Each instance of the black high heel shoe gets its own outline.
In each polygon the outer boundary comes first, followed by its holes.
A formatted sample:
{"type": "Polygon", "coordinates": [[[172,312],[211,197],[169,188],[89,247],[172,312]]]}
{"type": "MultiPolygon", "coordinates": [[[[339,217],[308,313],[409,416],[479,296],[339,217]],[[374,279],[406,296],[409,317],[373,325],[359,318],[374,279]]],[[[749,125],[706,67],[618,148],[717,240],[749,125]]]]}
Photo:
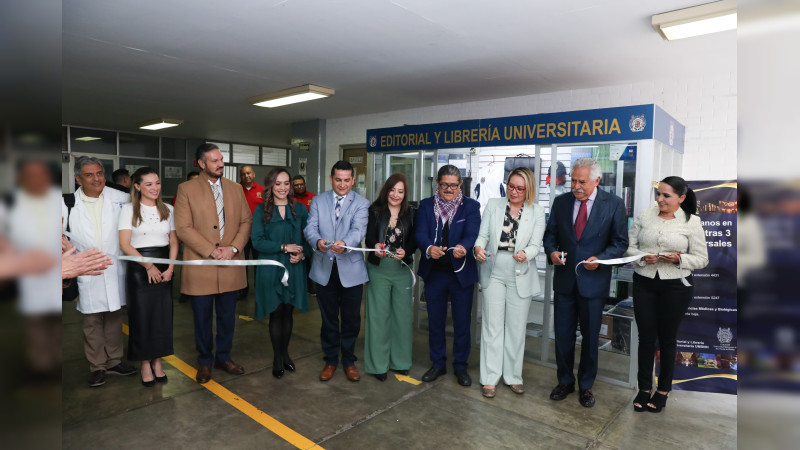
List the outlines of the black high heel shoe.
{"type": "Polygon", "coordinates": [[[405,369],[399,369],[401,370],[395,369],[391,369],[392,371],[401,375],[406,375],[406,377],[409,373],[409,370],[405,369]]]}
{"type": "Polygon", "coordinates": [[[387,373],[381,373],[379,374],[373,374],[374,377],[380,381],[383,382],[387,379],[387,373]]]}
{"type": "Polygon", "coordinates": [[[666,406],[667,399],[669,394],[664,394],[656,392],[651,399],[647,407],[647,411],[655,413],[660,413],[666,406]],[[654,406],[650,406],[651,403],[654,406]]]}
{"type": "Polygon", "coordinates": [[[286,357],[284,360],[288,362],[284,362],[283,367],[284,369],[293,372],[297,371],[296,370],[296,368],[293,362],[290,358],[286,357]]]}
{"type": "Polygon", "coordinates": [[[279,379],[285,374],[284,369],[284,364],[277,358],[273,360],[273,363],[272,374],[275,378],[279,379]]]}
{"type": "Polygon", "coordinates": [[[155,381],[161,383],[166,383],[168,380],[167,374],[165,372],[164,376],[160,377],[159,376],[155,376],[155,372],[154,371],[155,381]]]}
{"type": "MultiPolygon", "coordinates": [[[[142,386],[147,387],[153,387],[155,384],[155,379],[148,381],[144,381],[142,378],[141,382],[142,386]]],[[[152,366],[151,368],[151,373],[152,371],[152,366]]],[[[154,373],[153,374],[155,377],[154,373]]]]}
{"type": "Polygon", "coordinates": [[[647,404],[650,400],[651,392],[647,391],[642,391],[640,390],[637,395],[633,401],[634,410],[637,412],[643,412],[645,409],[647,404]]]}

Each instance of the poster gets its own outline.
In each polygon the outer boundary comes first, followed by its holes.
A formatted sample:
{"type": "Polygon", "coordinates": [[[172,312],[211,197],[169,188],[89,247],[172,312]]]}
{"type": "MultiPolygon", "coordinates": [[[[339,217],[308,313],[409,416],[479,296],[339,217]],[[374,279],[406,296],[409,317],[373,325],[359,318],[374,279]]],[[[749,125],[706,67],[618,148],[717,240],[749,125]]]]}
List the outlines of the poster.
{"type": "Polygon", "coordinates": [[[302,157],[298,158],[298,174],[304,176],[308,175],[307,174],[307,157],[302,157]]]}
{"type": "Polygon", "coordinates": [[[179,166],[164,166],[164,178],[181,179],[183,178],[183,167],[179,166]]]}
{"type": "Polygon", "coordinates": [[[696,192],[699,214],[705,231],[709,262],[707,268],[693,271],[694,285],[693,299],[680,326],[677,338],[677,351],[675,363],[673,389],[736,394],[738,366],[737,349],[737,282],[736,277],[737,213],[737,181],[688,181],[689,185],[696,192]]]}

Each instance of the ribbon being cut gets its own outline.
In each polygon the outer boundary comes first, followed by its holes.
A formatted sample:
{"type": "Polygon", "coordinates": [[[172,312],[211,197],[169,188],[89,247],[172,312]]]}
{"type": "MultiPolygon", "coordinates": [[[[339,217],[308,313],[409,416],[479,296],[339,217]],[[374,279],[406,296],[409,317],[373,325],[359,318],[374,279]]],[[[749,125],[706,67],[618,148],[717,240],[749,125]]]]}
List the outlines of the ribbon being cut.
{"type": "MultiPolygon", "coordinates": [[[[575,268],[576,276],[578,275],[578,268],[581,264],[588,263],[593,263],[607,265],[622,265],[639,260],[646,255],[640,255],[642,254],[626,257],[603,260],[597,260],[591,261],[583,260],[577,263],[575,268]]],[[[681,280],[684,285],[688,287],[692,285],[685,279],[685,278],[682,274],[682,261],[679,256],[678,264],[681,271],[681,280]]],[[[662,253],[658,255],[662,255],[666,253],[662,253]]]]}
{"type": "MultiPolygon", "coordinates": [[[[341,245],[337,245],[337,247],[343,248],[348,250],[362,252],[384,252],[386,255],[393,256],[398,253],[382,249],[376,249],[360,248],[341,245]]],[[[408,268],[411,274],[412,278],[412,285],[408,289],[413,289],[416,283],[416,277],[411,267],[401,260],[397,260],[401,262],[400,263],[408,268]]],[[[330,240],[326,240],[326,245],[331,246],[335,243],[330,240]]]]}

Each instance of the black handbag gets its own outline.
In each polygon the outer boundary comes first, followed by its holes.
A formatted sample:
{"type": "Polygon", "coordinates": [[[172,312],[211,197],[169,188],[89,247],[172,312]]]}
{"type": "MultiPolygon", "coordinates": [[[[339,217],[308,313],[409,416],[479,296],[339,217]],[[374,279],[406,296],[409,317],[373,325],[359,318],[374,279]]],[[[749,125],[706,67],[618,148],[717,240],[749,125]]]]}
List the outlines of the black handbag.
{"type": "Polygon", "coordinates": [[[522,167],[528,168],[535,173],[535,169],[536,165],[535,161],[535,157],[524,154],[518,154],[513,157],[506,157],[504,164],[504,180],[508,180],[509,175],[514,169],[522,167]]]}

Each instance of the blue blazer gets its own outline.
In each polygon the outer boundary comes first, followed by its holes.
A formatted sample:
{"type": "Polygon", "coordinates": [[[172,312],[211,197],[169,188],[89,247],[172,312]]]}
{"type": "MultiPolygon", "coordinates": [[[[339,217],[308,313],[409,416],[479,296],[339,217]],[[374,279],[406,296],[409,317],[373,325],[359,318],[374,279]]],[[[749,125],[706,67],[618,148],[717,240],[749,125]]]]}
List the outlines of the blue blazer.
{"type": "MultiPolygon", "coordinates": [[[[450,257],[455,271],[465,264],[464,269],[455,274],[462,287],[469,287],[478,281],[477,267],[472,250],[479,233],[481,220],[480,213],[480,203],[470,198],[464,196],[450,225],[449,238],[449,247],[454,247],[460,244],[467,250],[466,261],[450,257]]],[[[418,274],[427,282],[432,272],[434,260],[426,254],[427,248],[432,245],[441,245],[441,230],[439,230],[437,240],[434,244],[434,239],[437,235],[435,217],[432,197],[420,201],[415,224],[415,237],[421,253],[418,274]]]]}
{"type": "Polygon", "coordinates": [[[368,279],[364,256],[362,252],[348,250],[338,255],[329,249],[326,253],[322,253],[317,246],[317,240],[322,239],[335,241],[342,240],[347,246],[360,248],[365,235],[368,221],[368,210],[370,202],[363,197],[352,191],[346,195],[341,208],[339,223],[337,225],[334,210],[336,201],[332,190],[315,196],[311,203],[307,224],[303,231],[304,237],[313,249],[313,259],[309,277],[317,283],[327,287],[335,258],[338,266],[338,270],[342,286],[346,288],[366,283],[368,279]]]}
{"type": "MultiPolygon", "coordinates": [[[[566,295],[572,294],[576,279],[575,267],[578,262],[595,255],[598,259],[610,259],[622,257],[628,246],[627,219],[625,207],[621,198],[601,190],[599,188],[585,228],[580,240],[577,241],[572,218],[575,198],[571,192],[558,196],[552,206],[543,241],[548,264],[552,264],[550,254],[555,251],[567,252],[566,265],[555,266],[553,288],[555,292],[566,295]]],[[[582,267],[578,269],[577,284],[580,295],[589,298],[608,297],[611,275],[611,266],[600,265],[595,271],[589,271],[582,267]]]]}

